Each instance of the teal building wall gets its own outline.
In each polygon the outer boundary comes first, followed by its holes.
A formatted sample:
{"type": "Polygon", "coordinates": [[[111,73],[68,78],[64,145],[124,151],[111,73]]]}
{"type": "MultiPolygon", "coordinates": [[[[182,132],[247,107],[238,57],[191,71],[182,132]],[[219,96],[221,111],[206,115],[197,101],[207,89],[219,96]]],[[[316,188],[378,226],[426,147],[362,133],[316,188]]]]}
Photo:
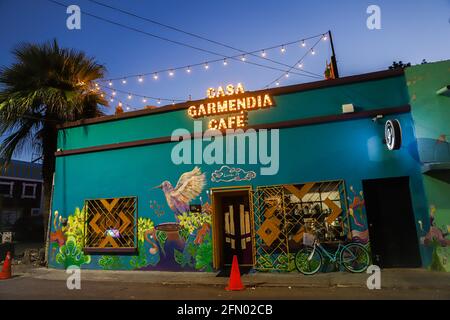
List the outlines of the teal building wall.
{"type": "Polygon", "coordinates": [[[405,74],[409,94],[412,113],[418,145],[418,151],[424,171],[435,165],[446,168],[439,171],[429,171],[423,175],[425,191],[429,203],[430,223],[421,231],[423,235],[420,241],[433,250],[431,269],[450,272],[450,241],[448,235],[450,231],[450,139],[450,94],[437,95],[438,90],[450,84],[450,60],[445,61],[414,66],[406,69],[405,74]]]}
{"type": "MultiPolygon", "coordinates": [[[[383,143],[384,133],[384,122],[375,122],[368,118],[340,121],[279,129],[279,170],[276,175],[266,176],[260,174],[261,164],[229,165],[257,175],[253,179],[228,182],[213,182],[210,175],[221,168],[221,164],[189,164],[173,165],[170,155],[176,142],[135,147],[57,157],[52,211],[52,239],[49,251],[50,267],[62,268],[74,263],[84,268],[97,269],[122,269],[212,271],[212,255],[211,228],[204,228],[205,224],[210,226],[210,218],[200,217],[183,220],[187,231],[184,235],[184,245],[168,252],[164,248],[166,239],[157,235],[152,239],[139,234],[139,255],[90,256],[82,253],[82,207],[86,199],[111,198],[126,196],[137,196],[140,232],[166,222],[175,222],[175,216],[168,206],[162,190],[152,188],[167,180],[174,186],[182,174],[198,166],[205,175],[207,183],[196,203],[210,203],[208,189],[217,187],[251,185],[254,189],[258,186],[344,179],[349,203],[356,197],[362,198],[362,180],[367,179],[406,176],[410,176],[410,186],[417,231],[420,238],[420,226],[428,228],[428,205],[424,190],[413,119],[409,112],[386,116],[383,120],[397,118],[402,125],[403,143],[400,150],[388,151],[383,143]],[[165,265],[166,254],[171,254],[175,263],[165,265]],[[60,222],[69,219],[66,227],[60,222]]],[[[381,79],[308,90],[273,96],[277,106],[267,109],[249,112],[249,125],[330,115],[342,114],[342,104],[353,103],[357,108],[356,112],[403,106],[410,102],[405,76],[398,75],[381,79]]],[[[186,110],[169,112],[63,129],[59,131],[58,148],[64,151],[107,144],[170,136],[174,129],[183,128],[193,132],[193,120],[187,116],[186,110]]],[[[367,231],[367,220],[363,207],[361,221],[351,220],[351,228],[362,234],[367,231]]],[[[430,265],[431,251],[424,245],[420,245],[423,266],[430,265]]]]}

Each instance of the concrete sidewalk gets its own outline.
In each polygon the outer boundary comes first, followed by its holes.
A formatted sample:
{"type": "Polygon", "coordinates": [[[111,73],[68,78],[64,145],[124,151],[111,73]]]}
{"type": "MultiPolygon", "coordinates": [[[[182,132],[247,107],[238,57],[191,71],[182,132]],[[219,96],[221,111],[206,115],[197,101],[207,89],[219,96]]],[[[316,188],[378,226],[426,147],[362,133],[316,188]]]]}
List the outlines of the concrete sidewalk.
{"type": "MultiPolygon", "coordinates": [[[[216,277],[216,273],[212,273],[144,271],[119,271],[97,270],[81,270],[82,281],[116,282],[125,283],[142,283],[183,286],[225,286],[229,278],[216,277]]],[[[353,274],[346,272],[319,273],[312,276],[305,276],[296,272],[290,273],[259,273],[247,274],[242,276],[243,283],[248,287],[281,287],[304,288],[325,288],[336,287],[344,288],[348,287],[367,288],[366,283],[369,274],[353,274]]],[[[381,273],[381,288],[413,289],[438,289],[450,292],[450,273],[434,272],[423,269],[383,269],[381,273]]],[[[40,268],[21,268],[17,267],[13,271],[13,276],[26,277],[38,279],[66,281],[68,274],[63,270],[40,268]]]]}

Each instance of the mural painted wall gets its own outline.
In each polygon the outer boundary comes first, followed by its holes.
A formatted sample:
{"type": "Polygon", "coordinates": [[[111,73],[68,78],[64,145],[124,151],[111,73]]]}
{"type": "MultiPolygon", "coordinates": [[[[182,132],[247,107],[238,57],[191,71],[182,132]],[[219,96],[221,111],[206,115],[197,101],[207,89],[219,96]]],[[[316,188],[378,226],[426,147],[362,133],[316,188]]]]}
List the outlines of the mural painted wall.
{"type": "MultiPolygon", "coordinates": [[[[411,102],[412,112],[418,144],[418,149],[420,160],[424,165],[438,163],[445,165],[450,169],[450,95],[437,95],[437,90],[450,84],[450,60],[436,63],[430,63],[407,68],[405,74],[411,102]]],[[[436,173],[431,172],[423,175],[425,190],[429,205],[429,217],[423,224],[421,229],[422,235],[421,242],[432,251],[432,260],[429,265],[430,269],[450,272],[450,196],[450,174],[448,170],[436,173]]]]}
{"type": "MultiPolygon", "coordinates": [[[[260,175],[261,165],[254,164],[187,164],[173,165],[170,154],[175,143],[169,143],[57,157],[53,205],[50,256],[50,267],[63,268],[72,263],[90,269],[118,269],[212,271],[211,199],[208,190],[215,187],[251,185],[256,186],[332,180],[345,180],[353,239],[368,243],[367,221],[361,180],[397,176],[410,176],[410,186],[417,225],[429,218],[423,187],[411,114],[405,113],[386,117],[399,119],[403,132],[403,147],[395,152],[389,151],[383,143],[384,125],[368,119],[335,122],[284,129],[280,129],[279,170],[275,176],[260,175]],[[138,255],[86,255],[82,253],[83,224],[82,219],[84,199],[125,197],[138,196],[138,255]],[[188,204],[201,206],[200,212],[190,212],[188,204]]],[[[289,118],[304,118],[320,114],[337,114],[341,112],[341,104],[350,100],[369,109],[404,105],[409,101],[403,76],[387,79],[296,93],[275,97],[277,107],[252,115],[251,121],[262,123],[289,118]],[[387,94],[378,95],[379,89],[387,94]]],[[[193,127],[183,110],[169,113],[68,129],[60,132],[59,143],[64,150],[121,141],[169,135],[173,129],[193,127]]],[[[430,260],[425,249],[421,248],[423,261],[430,260]]]]}

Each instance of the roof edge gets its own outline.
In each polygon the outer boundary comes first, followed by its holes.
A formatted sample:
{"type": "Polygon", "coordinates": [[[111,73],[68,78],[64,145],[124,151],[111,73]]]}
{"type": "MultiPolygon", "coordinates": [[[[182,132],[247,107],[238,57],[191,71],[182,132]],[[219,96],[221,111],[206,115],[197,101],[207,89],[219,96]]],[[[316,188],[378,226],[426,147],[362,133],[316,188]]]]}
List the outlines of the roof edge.
{"type": "MultiPolygon", "coordinates": [[[[347,84],[362,82],[400,76],[404,74],[404,69],[398,69],[396,70],[386,70],[362,74],[344,77],[336,79],[297,84],[281,87],[252,91],[248,91],[240,96],[245,96],[249,94],[268,93],[272,95],[278,95],[287,94],[304,91],[337,86],[347,84]]],[[[63,129],[106,122],[121,120],[162,113],[171,112],[187,109],[191,105],[200,103],[206,100],[206,98],[197,100],[183,102],[173,105],[167,105],[154,109],[146,109],[128,112],[117,115],[111,115],[94,118],[79,120],[65,123],[56,127],[59,129],[63,129]]],[[[208,101],[213,101],[212,99],[208,99],[208,101]]]]}

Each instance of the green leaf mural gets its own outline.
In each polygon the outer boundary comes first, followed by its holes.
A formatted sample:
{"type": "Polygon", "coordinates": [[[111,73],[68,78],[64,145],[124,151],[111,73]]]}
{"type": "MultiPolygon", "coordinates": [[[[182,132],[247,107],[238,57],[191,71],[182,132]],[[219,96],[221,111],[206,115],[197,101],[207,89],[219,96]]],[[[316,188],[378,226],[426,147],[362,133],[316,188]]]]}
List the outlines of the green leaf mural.
{"type": "Polygon", "coordinates": [[[89,264],[91,261],[91,257],[88,255],[84,255],[83,251],[82,251],[81,247],[77,246],[75,237],[69,237],[65,244],[66,245],[61,246],[59,252],[56,256],[56,262],[63,265],[66,268],[73,265],[78,267],[84,264],[89,264]]]}
{"type": "Polygon", "coordinates": [[[119,256],[103,256],[99,259],[98,263],[103,269],[108,270],[119,269],[122,267],[122,263],[119,256]]]}
{"type": "Polygon", "coordinates": [[[163,254],[165,255],[165,249],[164,251],[165,244],[167,240],[167,236],[166,232],[159,230],[157,230],[156,233],[156,237],[160,245],[160,248],[163,254]]]}
{"type": "Polygon", "coordinates": [[[204,243],[200,244],[197,250],[195,269],[204,271],[211,272],[213,271],[212,264],[213,255],[212,254],[212,248],[211,237],[209,234],[206,238],[205,236],[204,243]]]}

